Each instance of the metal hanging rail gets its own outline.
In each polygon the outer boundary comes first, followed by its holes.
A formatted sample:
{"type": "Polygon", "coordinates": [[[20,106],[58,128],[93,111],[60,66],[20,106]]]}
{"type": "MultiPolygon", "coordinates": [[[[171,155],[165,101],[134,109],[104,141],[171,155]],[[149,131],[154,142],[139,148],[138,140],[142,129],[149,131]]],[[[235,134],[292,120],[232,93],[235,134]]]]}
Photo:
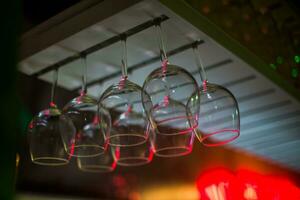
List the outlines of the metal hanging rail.
{"type": "Polygon", "coordinates": [[[128,37],[136,34],[161,22],[165,21],[169,19],[170,18],[165,15],[161,15],[161,16],[155,18],[147,21],[132,28],[124,32],[110,38],[97,44],[86,49],[74,55],[68,57],[43,69],[34,73],[32,76],[37,77],[42,75],[53,70],[61,67],[82,57],[92,53],[118,42],[122,39],[122,35],[128,37]]]}

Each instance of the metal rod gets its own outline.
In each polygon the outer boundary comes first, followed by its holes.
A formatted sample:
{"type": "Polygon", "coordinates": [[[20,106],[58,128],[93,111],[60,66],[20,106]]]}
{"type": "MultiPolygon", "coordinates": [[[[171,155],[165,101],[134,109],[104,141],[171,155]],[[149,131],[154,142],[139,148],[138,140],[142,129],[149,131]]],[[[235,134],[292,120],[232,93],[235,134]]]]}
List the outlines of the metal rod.
{"type": "MultiPolygon", "coordinates": [[[[196,45],[200,45],[204,43],[203,39],[198,41],[195,41],[191,43],[181,46],[168,52],[167,51],[167,56],[171,56],[179,53],[191,48],[196,45]]],[[[158,61],[161,59],[161,55],[154,57],[136,64],[130,67],[128,67],[128,73],[129,73],[137,69],[145,66],[158,61]]],[[[92,82],[87,83],[87,87],[97,84],[102,83],[110,79],[117,77],[121,74],[121,71],[118,71],[99,79],[91,81],[92,82]]],[[[80,89],[81,88],[77,88],[73,90],[76,91],[80,89]]]]}
{"type": "Polygon", "coordinates": [[[87,49],[80,52],[79,53],[66,58],[43,69],[34,73],[33,76],[37,77],[41,75],[51,71],[55,69],[81,58],[83,56],[85,56],[104,48],[118,42],[122,39],[120,35],[124,35],[127,37],[134,35],[157,24],[157,21],[163,22],[169,19],[170,18],[165,15],[161,15],[161,16],[155,18],[147,21],[128,30],[124,32],[110,38],[95,45],[88,48],[87,49]]]}

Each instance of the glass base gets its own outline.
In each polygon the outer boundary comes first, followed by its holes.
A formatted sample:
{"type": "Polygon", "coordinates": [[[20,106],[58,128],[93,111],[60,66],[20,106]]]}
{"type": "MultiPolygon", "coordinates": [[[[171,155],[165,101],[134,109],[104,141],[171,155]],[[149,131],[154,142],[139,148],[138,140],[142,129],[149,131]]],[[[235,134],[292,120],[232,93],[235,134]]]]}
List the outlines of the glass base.
{"type": "Polygon", "coordinates": [[[97,145],[76,145],[69,147],[67,150],[67,152],[70,156],[75,157],[94,157],[103,154],[105,152],[105,148],[101,146],[97,145]]]}
{"type": "Polygon", "coordinates": [[[117,164],[121,166],[138,166],[148,164],[152,159],[141,157],[129,157],[127,158],[120,158],[117,160],[117,164]]]}

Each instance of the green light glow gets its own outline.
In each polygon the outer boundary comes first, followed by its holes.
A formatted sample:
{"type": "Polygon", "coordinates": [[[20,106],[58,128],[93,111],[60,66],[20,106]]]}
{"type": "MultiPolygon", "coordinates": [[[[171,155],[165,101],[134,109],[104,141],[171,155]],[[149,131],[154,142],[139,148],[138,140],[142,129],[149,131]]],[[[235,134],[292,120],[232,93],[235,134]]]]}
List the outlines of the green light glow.
{"type": "Polygon", "coordinates": [[[291,72],[291,76],[294,78],[297,78],[299,75],[299,69],[297,68],[292,68],[291,72]]]}
{"type": "Polygon", "coordinates": [[[300,55],[295,55],[294,57],[294,61],[297,63],[300,63],[300,55]]]}
{"type": "Polygon", "coordinates": [[[277,64],[283,64],[284,62],[284,58],[281,56],[277,56],[276,60],[277,64]]]}
{"type": "Polygon", "coordinates": [[[271,62],[270,67],[274,70],[278,69],[277,68],[277,65],[272,63],[271,62]]]}

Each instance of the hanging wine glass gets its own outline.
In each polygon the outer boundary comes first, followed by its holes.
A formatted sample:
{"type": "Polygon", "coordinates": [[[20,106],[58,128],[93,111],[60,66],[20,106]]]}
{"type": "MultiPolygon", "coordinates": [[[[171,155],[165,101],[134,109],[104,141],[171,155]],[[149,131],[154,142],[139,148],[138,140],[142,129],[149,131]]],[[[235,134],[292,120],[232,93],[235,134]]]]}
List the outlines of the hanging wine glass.
{"type": "Polygon", "coordinates": [[[64,143],[66,151],[72,156],[79,157],[85,157],[96,156],[101,154],[105,152],[106,142],[105,135],[109,133],[111,124],[109,112],[102,107],[95,99],[87,95],[87,89],[86,85],[87,79],[87,69],[86,56],[83,56],[83,66],[82,81],[83,83],[81,92],[79,96],[71,100],[63,109],[63,113],[62,118],[66,117],[72,119],[74,125],[76,129],[76,133],[70,132],[61,127],[65,131],[62,131],[62,136],[64,143]]]}
{"type": "Polygon", "coordinates": [[[75,133],[75,128],[71,120],[66,117],[61,119],[61,111],[59,110],[54,102],[55,90],[57,82],[58,73],[58,69],[55,69],[53,73],[53,81],[51,95],[50,107],[38,113],[31,121],[28,127],[28,135],[30,151],[31,158],[33,163],[41,165],[55,166],[67,164],[69,161],[70,157],[65,151],[63,143],[61,136],[61,131],[60,126],[64,126],[70,133],[75,133]]]}
{"type": "MultiPolygon", "coordinates": [[[[113,155],[115,160],[119,166],[125,166],[127,167],[144,165],[149,163],[153,160],[154,152],[150,142],[150,138],[148,136],[148,139],[144,142],[140,144],[129,146],[118,146],[112,147],[113,155]]],[[[147,128],[150,128],[150,124],[149,127],[147,128]]]]}
{"type": "MultiPolygon", "coordinates": [[[[207,80],[206,74],[202,63],[199,54],[197,45],[193,49],[195,56],[202,84],[203,85],[199,88],[200,92],[200,110],[198,122],[199,132],[196,131],[196,134],[199,140],[206,146],[218,146],[226,144],[234,140],[239,136],[240,132],[240,117],[238,105],[236,100],[232,93],[227,89],[219,85],[210,83],[207,80]]],[[[190,99],[189,104],[193,104],[190,99]]]]}
{"type": "Polygon", "coordinates": [[[152,146],[154,151],[157,156],[166,157],[170,157],[186,155],[192,151],[194,136],[193,132],[197,125],[197,117],[199,110],[199,96],[197,88],[198,88],[196,81],[191,74],[181,67],[169,64],[164,44],[160,23],[158,23],[157,28],[159,32],[160,40],[160,50],[162,59],[162,63],[161,67],[151,72],[146,79],[143,85],[143,91],[150,95],[151,101],[143,96],[143,106],[146,111],[152,126],[153,133],[151,139],[152,146]],[[187,99],[193,99],[193,106],[187,106],[187,99]]]}
{"type": "Polygon", "coordinates": [[[108,146],[107,150],[102,154],[92,157],[78,157],[77,160],[77,165],[80,170],[86,172],[102,173],[111,172],[116,168],[117,164],[117,156],[113,155],[114,152],[112,151],[110,146],[108,146]]]}
{"type": "Polygon", "coordinates": [[[144,92],[140,86],[132,82],[127,79],[127,57],[126,36],[122,35],[123,48],[122,71],[122,75],[119,83],[110,86],[102,95],[100,99],[100,103],[111,113],[112,125],[111,129],[110,134],[106,135],[110,145],[122,147],[133,146],[145,143],[148,138],[148,131],[147,127],[148,123],[147,118],[142,106],[141,97],[143,93],[145,99],[150,99],[150,97],[144,92]]]}

